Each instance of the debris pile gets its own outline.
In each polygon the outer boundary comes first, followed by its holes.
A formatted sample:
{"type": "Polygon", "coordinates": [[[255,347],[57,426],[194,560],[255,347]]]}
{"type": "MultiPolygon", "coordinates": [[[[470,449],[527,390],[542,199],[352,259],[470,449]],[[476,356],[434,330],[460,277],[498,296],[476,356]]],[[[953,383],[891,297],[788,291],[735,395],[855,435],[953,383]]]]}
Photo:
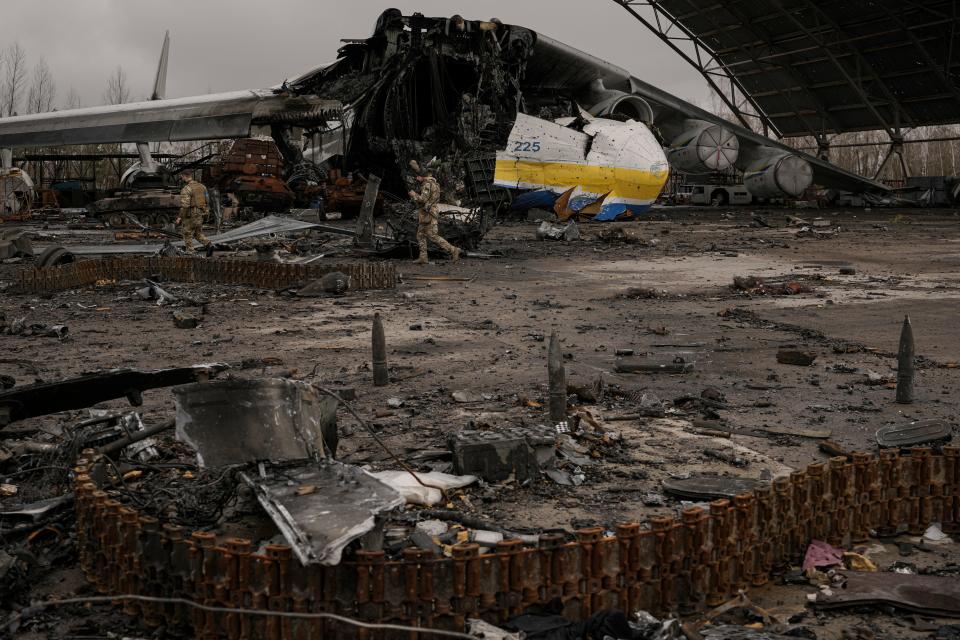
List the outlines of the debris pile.
{"type": "Polygon", "coordinates": [[[770,280],[756,276],[735,276],[732,286],[732,290],[750,295],[794,295],[813,292],[813,288],[795,280],[785,279],[770,280]]]}
{"type": "MultiPolygon", "coordinates": [[[[650,531],[635,523],[619,525],[614,536],[605,536],[601,527],[579,530],[571,545],[563,534],[540,534],[537,548],[526,547],[523,539],[475,532],[443,552],[444,526],[427,522],[415,529],[431,538],[403,551],[398,578],[419,586],[400,590],[396,604],[420,614],[399,616],[407,624],[432,626],[447,616],[462,627],[468,614],[462,599],[436,600],[430,609],[406,608],[431,594],[450,593],[480,598],[479,614],[493,617],[507,611],[498,603],[516,600],[525,608],[536,604],[541,589],[580,594],[595,602],[621,602],[627,593],[631,611],[639,608],[659,612],[719,605],[745,584],[762,585],[778,562],[789,562],[806,548],[796,530],[810,531],[820,539],[867,541],[869,530],[894,531],[902,524],[922,532],[929,526],[917,515],[902,521],[901,498],[877,499],[880,478],[898,478],[897,488],[936,496],[953,491],[959,479],[932,472],[957,455],[956,447],[942,454],[917,449],[909,456],[886,450],[880,457],[854,453],[854,462],[834,458],[829,465],[819,464],[736,496],[733,502],[718,498],[706,510],[696,506],[684,510],[682,521],[654,517],[650,531]],[[430,558],[431,574],[413,571],[430,558]],[[540,566],[569,568],[542,573],[540,566]],[[479,591],[489,579],[493,592],[479,591]],[[914,464],[918,459],[929,462],[921,468],[914,464]],[[872,509],[897,504],[892,510],[872,509]]],[[[320,535],[302,536],[298,527],[334,525],[340,518],[318,522],[278,505],[318,501],[330,508],[344,503],[327,495],[325,487],[348,491],[353,482],[324,482],[314,471],[281,471],[276,481],[270,479],[276,471],[252,471],[244,481],[253,486],[261,504],[278,504],[276,515],[268,508],[277,525],[283,519],[295,526],[284,532],[287,544],[270,544],[262,556],[250,540],[233,539],[217,547],[209,534],[196,533],[188,539],[180,529],[162,528],[109,498],[109,486],[118,479],[104,467],[102,457],[88,450],[79,460],[76,480],[81,560],[98,587],[111,594],[129,590],[129,569],[122,569],[134,556],[156,568],[157,579],[136,584],[140,593],[151,594],[179,576],[176,555],[200,548],[211,554],[211,563],[205,563],[201,581],[182,584],[226,585],[230,578],[215,558],[227,553],[249,567],[245,583],[233,587],[255,595],[268,586],[259,566],[278,562],[287,572],[297,572],[303,553],[319,549],[320,535]],[[133,547],[116,546],[113,553],[103,553],[103,532],[116,531],[118,540],[132,540],[133,547]]],[[[374,548],[356,552],[355,558],[326,569],[351,583],[361,575],[369,575],[358,600],[312,590],[307,592],[315,607],[336,596],[338,611],[359,616],[364,602],[392,607],[384,572],[367,573],[385,560],[385,551],[374,548]]],[[[343,495],[348,506],[335,508],[337,514],[377,512],[343,495]]],[[[297,596],[281,583],[272,597],[293,600],[297,596]]],[[[592,609],[564,610],[575,619],[586,620],[592,609]]],[[[200,603],[212,602],[201,592],[191,590],[188,597],[200,603]]],[[[326,462],[319,473],[328,473],[339,467],[326,462]]],[[[309,585],[313,563],[303,567],[309,585]]],[[[256,617],[240,616],[255,626],[256,617]]],[[[363,530],[349,528],[350,536],[363,530]]],[[[400,505],[396,498],[384,504],[400,505]]]]}

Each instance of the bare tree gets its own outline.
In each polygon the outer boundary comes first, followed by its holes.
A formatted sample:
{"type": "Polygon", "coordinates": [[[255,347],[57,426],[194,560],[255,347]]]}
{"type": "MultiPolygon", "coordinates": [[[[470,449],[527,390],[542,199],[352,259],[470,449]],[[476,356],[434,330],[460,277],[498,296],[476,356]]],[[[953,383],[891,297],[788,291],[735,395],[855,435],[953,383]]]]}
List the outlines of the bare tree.
{"type": "Polygon", "coordinates": [[[62,106],[63,109],[75,109],[82,108],[82,101],[75,87],[71,86],[66,96],[63,101],[62,106]]]}
{"type": "Polygon", "coordinates": [[[18,41],[8,46],[4,53],[3,77],[0,83],[0,116],[11,116],[17,113],[27,75],[26,53],[18,41]]]}
{"type": "MultiPolygon", "coordinates": [[[[117,105],[129,102],[132,97],[125,70],[119,65],[108,79],[107,86],[102,96],[105,104],[117,105]]],[[[112,175],[103,175],[104,182],[102,186],[108,188],[116,187],[120,178],[126,167],[126,163],[120,159],[108,159],[108,164],[112,171],[112,175]]],[[[104,146],[104,151],[120,153],[123,149],[123,144],[104,146]]]]}
{"type": "Polygon", "coordinates": [[[131,95],[126,73],[122,67],[118,66],[108,80],[107,87],[103,94],[103,99],[105,104],[116,105],[125,103],[130,101],[131,95]]]}
{"type": "Polygon", "coordinates": [[[40,58],[34,67],[31,82],[28,93],[26,109],[28,113],[45,113],[53,110],[56,96],[56,86],[50,68],[44,59],[40,58]]]}

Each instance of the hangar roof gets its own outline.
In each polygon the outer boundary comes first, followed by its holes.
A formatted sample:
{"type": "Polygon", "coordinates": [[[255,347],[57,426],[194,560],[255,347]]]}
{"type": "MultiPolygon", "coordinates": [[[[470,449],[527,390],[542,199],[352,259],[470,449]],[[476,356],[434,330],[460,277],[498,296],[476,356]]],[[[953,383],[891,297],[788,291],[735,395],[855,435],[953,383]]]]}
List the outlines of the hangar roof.
{"type": "Polygon", "coordinates": [[[706,0],[615,0],[636,15],[641,6],[655,9],[656,21],[643,21],[663,38],[665,18],[713,56],[716,65],[735,81],[777,134],[787,137],[864,130],[885,129],[895,137],[902,128],[960,122],[960,41],[957,0],[706,0]]]}

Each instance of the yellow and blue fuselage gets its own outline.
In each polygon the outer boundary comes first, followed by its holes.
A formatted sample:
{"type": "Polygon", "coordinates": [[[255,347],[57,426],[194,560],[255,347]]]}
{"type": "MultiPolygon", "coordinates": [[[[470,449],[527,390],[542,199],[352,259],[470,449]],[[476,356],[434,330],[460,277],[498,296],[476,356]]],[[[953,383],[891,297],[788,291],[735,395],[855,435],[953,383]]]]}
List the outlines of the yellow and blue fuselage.
{"type": "Polygon", "coordinates": [[[598,220],[630,219],[647,211],[659,195],[669,175],[669,166],[662,147],[644,123],[595,119],[579,130],[521,114],[515,124],[506,149],[497,154],[495,184],[511,188],[551,193],[558,196],[572,190],[567,207],[576,212],[587,206],[599,204],[599,211],[593,219],[598,220]]]}

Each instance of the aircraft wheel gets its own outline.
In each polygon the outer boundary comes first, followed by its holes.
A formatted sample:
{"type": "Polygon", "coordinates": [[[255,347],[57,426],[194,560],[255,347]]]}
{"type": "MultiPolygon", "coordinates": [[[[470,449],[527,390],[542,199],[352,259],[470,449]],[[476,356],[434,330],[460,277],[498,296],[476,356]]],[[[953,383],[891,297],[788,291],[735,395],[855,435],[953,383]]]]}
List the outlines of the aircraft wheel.
{"type": "Polygon", "coordinates": [[[711,202],[716,202],[718,206],[727,206],[729,203],[729,197],[727,192],[723,190],[719,189],[714,191],[711,195],[711,202]]]}

